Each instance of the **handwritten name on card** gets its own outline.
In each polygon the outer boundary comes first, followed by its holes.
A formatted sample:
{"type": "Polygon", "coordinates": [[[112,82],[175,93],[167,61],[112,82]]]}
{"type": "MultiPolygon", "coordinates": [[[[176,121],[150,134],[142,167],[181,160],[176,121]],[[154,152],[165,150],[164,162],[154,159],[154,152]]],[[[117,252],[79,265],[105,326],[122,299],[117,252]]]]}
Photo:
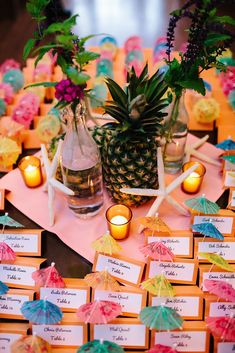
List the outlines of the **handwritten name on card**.
{"type": "Polygon", "coordinates": [[[3,353],[11,353],[11,345],[17,340],[23,336],[21,334],[9,333],[0,333],[0,352],[3,353]]]}
{"type": "MultiPolygon", "coordinates": [[[[187,317],[196,318],[200,316],[200,298],[196,296],[195,297],[191,296],[181,296],[177,297],[152,297],[152,300],[151,305],[154,306],[158,306],[162,304],[164,302],[166,306],[171,308],[177,311],[178,314],[183,317],[187,317]]],[[[202,306],[202,301],[201,304],[202,306]]]]}
{"type": "Polygon", "coordinates": [[[138,286],[140,283],[144,268],[145,264],[139,261],[121,256],[109,256],[101,254],[96,254],[93,267],[93,271],[101,271],[106,269],[113,277],[125,283],[134,285],[138,286]]]}
{"type": "MultiPolygon", "coordinates": [[[[199,241],[198,244],[198,252],[204,252],[215,253],[221,256],[225,259],[231,262],[235,262],[234,253],[235,255],[235,241],[228,241],[226,240],[222,242],[210,241],[199,241]]],[[[204,260],[202,260],[203,258],[199,256],[198,259],[202,261],[203,262],[208,262],[204,260]]]]}
{"type": "Polygon", "coordinates": [[[28,291],[30,293],[26,294],[27,290],[22,292],[25,294],[21,294],[19,290],[9,290],[6,294],[2,295],[0,295],[0,317],[3,318],[7,318],[24,319],[20,309],[24,302],[28,301],[33,299],[33,293],[32,291],[28,291]],[[17,294],[12,293],[12,292],[16,292],[17,294]]]}
{"type": "MultiPolygon", "coordinates": [[[[219,280],[226,281],[231,284],[231,285],[235,287],[235,272],[211,272],[207,271],[209,272],[203,272],[202,277],[202,282],[206,279],[215,280],[219,280]]],[[[204,285],[202,283],[202,290],[205,291],[206,291],[206,289],[204,285]]]]}
{"type": "Polygon", "coordinates": [[[52,346],[61,346],[76,347],[80,346],[84,343],[84,327],[81,325],[32,325],[32,329],[33,333],[49,342],[52,346]]]}
{"type": "Polygon", "coordinates": [[[193,352],[206,352],[206,342],[207,336],[205,331],[183,331],[179,332],[155,332],[154,337],[154,344],[159,344],[172,346],[177,343],[177,348],[176,346],[177,351],[182,352],[188,352],[186,353],[193,352]]]}
{"type": "Polygon", "coordinates": [[[232,312],[235,316],[235,303],[229,302],[211,302],[213,303],[209,303],[209,315],[207,316],[214,317],[219,317],[230,316],[230,315],[232,312]]]}
{"type": "Polygon", "coordinates": [[[210,222],[223,234],[232,234],[233,232],[233,227],[234,217],[213,216],[211,216],[211,215],[209,216],[194,216],[194,224],[198,224],[210,222]]]}
{"type": "Polygon", "coordinates": [[[20,265],[8,264],[0,264],[0,279],[1,281],[11,285],[17,285],[22,287],[26,286],[31,287],[32,287],[36,284],[32,278],[32,274],[36,269],[35,267],[29,266],[20,265]]]}
{"type": "Polygon", "coordinates": [[[219,342],[217,346],[217,353],[234,353],[235,351],[235,342],[219,342]]]}
{"type": "Polygon", "coordinates": [[[188,283],[195,284],[196,282],[197,271],[198,269],[197,262],[192,260],[192,261],[187,260],[187,262],[181,262],[177,261],[173,262],[163,262],[153,261],[149,260],[148,265],[148,275],[147,273],[148,279],[157,275],[164,274],[167,279],[174,283],[188,283]]]}
{"type": "Polygon", "coordinates": [[[124,347],[147,348],[147,333],[145,325],[141,324],[109,324],[101,325],[94,325],[93,330],[94,339],[102,339],[107,340],[120,345],[124,347]]]}
{"type": "Polygon", "coordinates": [[[19,230],[17,231],[7,230],[3,233],[5,234],[0,234],[0,241],[4,241],[6,243],[14,250],[16,254],[21,255],[40,256],[41,254],[41,230],[31,229],[33,230],[19,230]]]}
{"type": "Polygon", "coordinates": [[[69,311],[75,311],[79,308],[78,307],[88,302],[88,289],[82,289],[62,288],[40,288],[40,297],[41,299],[47,297],[47,301],[48,300],[63,309],[69,309],[69,311]]]}
{"type": "Polygon", "coordinates": [[[148,235],[147,239],[147,243],[154,242],[161,242],[166,246],[173,252],[175,256],[188,257],[192,257],[192,238],[190,238],[190,236],[164,236],[153,236],[149,237],[148,235]]]}

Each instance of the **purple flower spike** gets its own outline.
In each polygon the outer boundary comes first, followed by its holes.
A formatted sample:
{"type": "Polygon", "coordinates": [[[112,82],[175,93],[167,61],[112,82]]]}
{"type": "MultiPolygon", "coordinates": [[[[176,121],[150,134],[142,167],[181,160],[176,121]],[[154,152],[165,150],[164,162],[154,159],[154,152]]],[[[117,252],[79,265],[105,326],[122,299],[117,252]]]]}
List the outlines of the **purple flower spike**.
{"type": "Polygon", "coordinates": [[[84,92],[82,87],[73,83],[70,79],[65,79],[67,80],[61,80],[55,87],[56,91],[55,93],[55,97],[60,101],[65,101],[69,103],[76,99],[83,99],[84,95],[84,92]]]}

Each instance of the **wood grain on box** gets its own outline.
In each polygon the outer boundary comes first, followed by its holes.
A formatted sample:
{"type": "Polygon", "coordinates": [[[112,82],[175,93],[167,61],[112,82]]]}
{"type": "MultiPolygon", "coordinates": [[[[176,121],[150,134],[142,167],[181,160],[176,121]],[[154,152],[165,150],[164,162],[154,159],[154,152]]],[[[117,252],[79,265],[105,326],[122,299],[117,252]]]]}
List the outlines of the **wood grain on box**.
{"type": "Polygon", "coordinates": [[[218,280],[229,281],[227,282],[234,286],[235,286],[235,265],[230,265],[234,268],[234,272],[229,272],[222,269],[216,266],[214,266],[207,264],[209,265],[199,265],[199,286],[203,291],[207,291],[206,290],[203,286],[203,280],[205,279],[218,280]]]}
{"type": "Polygon", "coordinates": [[[7,243],[14,251],[18,256],[41,256],[41,241],[42,229],[20,229],[16,230],[10,229],[5,229],[4,234],[0,234],[0,241],[3,241],[7,243]]]}
{"type": "Polygon", "coordinates": [[[15,289],[9,289],[7,293],[2,295],[0,295],[0,318],[14,319],[21,320],[25,320],[24,316],[22,314],[20,309],[24,302],[33,300],[35,292],[31,290],[15,289]]]}
{"type": "Polygon", "coordinates": [[[194,238],[194,258],[198,259],[200,263],[208,263],[208,260],[204,259],[205,258],[198,257],[198,252],[206,252],[215,253],[221,256],[230,263],[235,263],[235,237],[227,237],[223,240],[225,241],[218,240],[211,238],[194,238]]]}

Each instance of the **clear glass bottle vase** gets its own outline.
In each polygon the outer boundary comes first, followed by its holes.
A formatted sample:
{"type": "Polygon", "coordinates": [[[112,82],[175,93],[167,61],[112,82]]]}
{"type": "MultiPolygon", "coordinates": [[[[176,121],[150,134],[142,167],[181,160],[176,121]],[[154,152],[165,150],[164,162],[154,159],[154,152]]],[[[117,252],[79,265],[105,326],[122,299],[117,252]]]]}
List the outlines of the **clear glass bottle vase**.
{"type": "Polygon", "coordinates": [[[186,142],[188,130],[188,122],[189,118],[188,113],[185,106],[184,99],[185,92],[184,91],[180,97],[175,97],[171,103],[168,108],[168,115],[165,120],[164,125],[164,135],[162,144],[163,146],[163,151],[164,165],[166,173],[173,174],[177,173],[182,168],[186,142]]]}
{"type": "Polygon", "coordinates": [[[85,109],[83,104],[79,102],[74,112],[70,106],[65,108],[62,113],[63,119],[67,121],[67,130],[62,147],[61,160],[61,167],[63,179],[63,183],[75,192],[75,196],[68,196],[68,204],[70,209],[80,218],[87,218],[96,215],[100,210],[103,204],[103,194],[102,171],[100,156],[98,147],[87,129],[85,122],[85,109]]]}

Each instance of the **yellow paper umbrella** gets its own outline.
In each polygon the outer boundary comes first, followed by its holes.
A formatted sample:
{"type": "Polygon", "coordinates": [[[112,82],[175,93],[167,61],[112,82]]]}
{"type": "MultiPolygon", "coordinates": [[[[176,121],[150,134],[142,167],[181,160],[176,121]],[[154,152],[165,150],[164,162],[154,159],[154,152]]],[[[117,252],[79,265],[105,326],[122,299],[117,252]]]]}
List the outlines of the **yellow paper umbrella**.
{"type": "Polygon", "coordinates": [[[27,335],[21,337],[11,345],[11,353],[50,353],[51,351],[51,347],[49,343],[40,337],[35,335],[27,335]]]}
{"type": "Polygon", "coordinates": [[[171,231],[170,229],[164,221],[156,215],[156,216],[147,217],[149,216],[138,218],[139,221],[144,227],[149,229],[153,231],[154,232],[164,232],[171,233],[171,231]]]}
{"type": "Polygon", "coordinates": [[[225,270],[230,272],[234,272],[235,271],[233,267],[222,257],[219,255],[214,253],[204,252],[199,252],[198,255],[199,256],[205,259],[206,259],[214,265],[215,265],[225,270]]]}
{"type": "Polygon", "coordinates": [[[45,143],[49,143],[52,139],[58,135],[61,128],[61,124],[58,117],[54,115],[48,115],[38,121],[39,122],[36,129],[37,134],[40,140],[41,141],[45,143]]]}
{"type": "Polygon", "coordinates": [[[161,275],[157,275],[149,279],[148,279],[141,283],[141,287],[144,289],[145,289],[152,294],[157,296],[160,297],[172,297],[176,294],[174,294],[174,290],[171,284],[170,283],[162,273],[161,275]]]}
{"type": "Polygon", "coordinates": [[[21,152],[19,147],[15,141],[10,139],[6,137],[0,137],[0,166],[4,168],[10,167],[11,166],[15,163],[20,153],[21,152]]]}
{"type": "Polygon", "coordinates": [[[109,274],[107,270],[103,270],[105,271],[94,272],[96,273],[90,273],[86,275],[84,279],[89,286],[95,289],[102,290],[118,291],[120,290],[120,286],[118,282],[109,274]]]}
{"type": "Polygon", "coordinates": [[[122,248],[114,238],[108,232],[96,240],[92,242],[92,248],[94,248],[97,252],[102,253],[109,255],[115,254],[119,253],[122,249],[122,248]]]}

